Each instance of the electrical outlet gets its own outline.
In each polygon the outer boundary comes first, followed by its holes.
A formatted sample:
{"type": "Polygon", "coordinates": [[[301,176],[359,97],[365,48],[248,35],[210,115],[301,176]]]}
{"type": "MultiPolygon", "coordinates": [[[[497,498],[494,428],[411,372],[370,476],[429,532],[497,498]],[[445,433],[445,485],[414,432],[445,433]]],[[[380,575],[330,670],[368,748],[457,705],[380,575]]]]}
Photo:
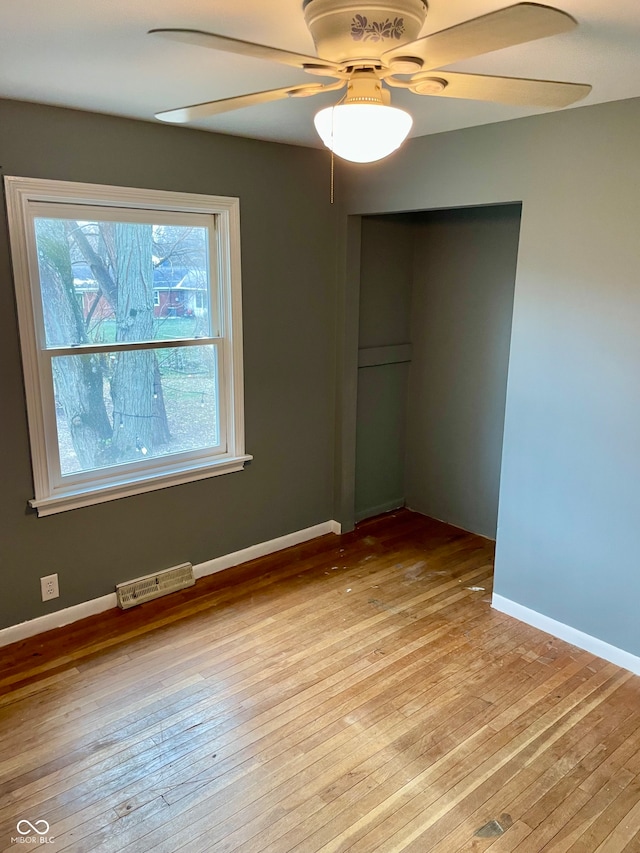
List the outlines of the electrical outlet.
{"type": "Polygon", "coordinates": [[[42,600],[45,601],[59,597],[58,574],[53,574],[40,579],[41,587],[42,600]]]}

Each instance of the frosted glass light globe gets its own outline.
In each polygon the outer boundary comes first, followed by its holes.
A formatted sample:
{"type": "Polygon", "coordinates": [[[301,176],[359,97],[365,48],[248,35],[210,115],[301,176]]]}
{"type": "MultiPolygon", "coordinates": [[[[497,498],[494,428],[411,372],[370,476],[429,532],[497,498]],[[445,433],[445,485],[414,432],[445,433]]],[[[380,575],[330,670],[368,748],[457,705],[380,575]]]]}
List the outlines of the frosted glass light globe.
{"type": "Polygon", "coordinates": [[[314,121],[316,129],[324,144],[338,156],[346,160],[363,163],[377,161],[397,150],[407,137],[413,124],[412,116],[405,111],[394,107],[373,103],[346,103],[320,110],[316,115],[314,121]]]}

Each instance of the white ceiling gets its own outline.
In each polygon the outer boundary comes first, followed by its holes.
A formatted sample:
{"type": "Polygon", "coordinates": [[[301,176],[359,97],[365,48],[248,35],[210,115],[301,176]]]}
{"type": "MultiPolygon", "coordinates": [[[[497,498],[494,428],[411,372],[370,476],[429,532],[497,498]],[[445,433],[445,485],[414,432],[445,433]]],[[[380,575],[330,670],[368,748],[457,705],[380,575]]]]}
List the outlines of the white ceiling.
{"type": "MultiPolygon", "coordinates": [[[[169,41],[145,34],[152,28],[188,28],[205,30],[304,53],[316,53],[301,12],[300,0],[175,0],[2,0],[2,25],[0,29],[0,97],[33,101],[154,121],[154,112],[244,93],[315,81],[303,72],[277,64],[169,41]]],[[[640,1],[628,0],[546,0],[577,18],[580,26],[572,32],[453,64],[451,70],[590,83],[594,91],[577,106],[640,96],[640,1]]],[[[192,125],[200,128],[224,133],[315,146],[320,146],[311,121],[318,108],[336,102],[336,93],[313,98],[281,101],[235,111],[192,125]]],[[[414,118],[413,137],[529,115],[543,110],[443,98],[420,97],[394,89],[392,103],[409,109],[414,118]]],[[[511,4],[508,0],[431,0],[423,35],[511,4]]]]}

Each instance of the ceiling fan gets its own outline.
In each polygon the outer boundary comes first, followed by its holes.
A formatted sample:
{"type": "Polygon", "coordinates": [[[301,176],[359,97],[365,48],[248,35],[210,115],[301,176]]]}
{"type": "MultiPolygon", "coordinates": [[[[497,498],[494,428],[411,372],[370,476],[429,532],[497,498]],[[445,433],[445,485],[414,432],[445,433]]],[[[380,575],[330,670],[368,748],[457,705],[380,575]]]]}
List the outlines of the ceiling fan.
{"type": "Polygon", "coordinates": [[[157,119],[175,123],[185,123],[233,110],[290,97],[305,97],[347,88],[338,105],[319,111],[314,122],[324,144],[342,158],[369,163],[388,155],[404,141],[413,123],[408,112],[390,106],[390,88],[404,88],[418,95],[459,98],[538,107],[564,107],[586,96],[592,87],[584,84],[452,72],[441,69],[460,60],[572,30],[577,24],[571,16],[553,7],[527,2],[519,3],[419,38],[427,13],[427,0],[303,0],[303,13],[319,56],[309,56],[194,29],[151,29],[150,34],[227,52],[286,64],[316,76],[328,78],[333,82],[314,82],[217,100],[156,113],[157,119]]]}

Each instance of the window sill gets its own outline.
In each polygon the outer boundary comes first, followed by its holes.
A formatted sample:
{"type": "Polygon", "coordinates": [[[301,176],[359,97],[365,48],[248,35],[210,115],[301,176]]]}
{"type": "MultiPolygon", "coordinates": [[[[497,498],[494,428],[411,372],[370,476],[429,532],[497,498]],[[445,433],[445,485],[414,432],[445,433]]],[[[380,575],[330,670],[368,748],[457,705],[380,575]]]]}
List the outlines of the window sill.
{"type": "Polygon", "coordinates": [[[148,477],[143,480],[138,479],[97,488],[76,489],[45,498],[29,500],[29,505],[37,510],[37,515],[41,517],[134,495],[243,470],[245,463],[253,459],[249,454],[222,460],[203,467],[188,469],[183,468],[178,471],[148,477]]]}

